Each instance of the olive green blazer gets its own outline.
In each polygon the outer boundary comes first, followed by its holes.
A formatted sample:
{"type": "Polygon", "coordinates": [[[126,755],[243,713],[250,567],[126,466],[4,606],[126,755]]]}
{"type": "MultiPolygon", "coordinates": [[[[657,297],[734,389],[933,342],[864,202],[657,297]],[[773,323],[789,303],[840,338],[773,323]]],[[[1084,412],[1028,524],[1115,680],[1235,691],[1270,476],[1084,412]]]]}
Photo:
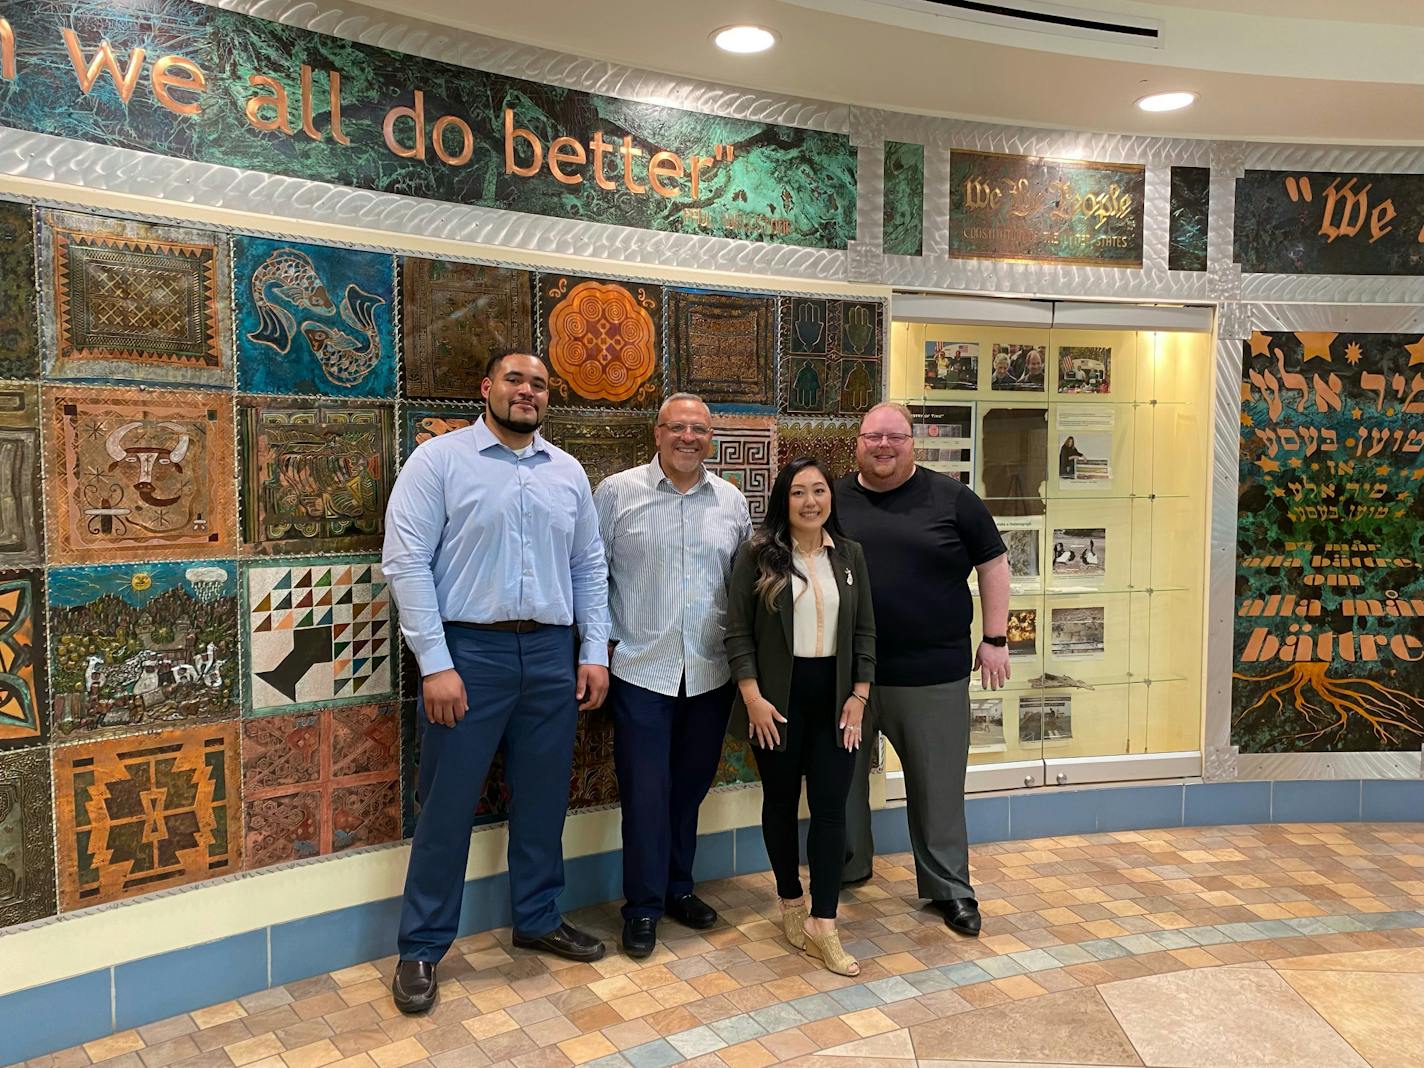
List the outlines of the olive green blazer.
{"type": "MultiPolygon", "coordinates": [[[[769,612],[755,589],[758,568],[746,542],[735,560],[729,588],[725,645],[734,680],[757,678],[759,691],[783,716],[787,715],[794,660],[792,586],[789,582],[779,595],[775,612],[769,612]]],[[[868,573],[860,544],[847,538],[837,538],[828,550],[839,593],[836,646],[837,703],[825,713],[838,718],[855,682],[874,682],[876,634],[868,573]]],[[[748,736],[748,723],[745,705],[738,691],[729,724],[729,734],[742,740],[748,736]]]]}

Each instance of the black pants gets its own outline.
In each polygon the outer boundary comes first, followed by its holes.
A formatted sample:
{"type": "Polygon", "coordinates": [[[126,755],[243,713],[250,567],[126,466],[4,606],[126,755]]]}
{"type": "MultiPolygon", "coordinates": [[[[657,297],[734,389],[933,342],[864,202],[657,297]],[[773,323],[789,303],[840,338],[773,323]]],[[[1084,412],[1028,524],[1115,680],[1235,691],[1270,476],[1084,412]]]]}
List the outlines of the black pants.
{"type": "Polygon", "coordinates": [[[841,747],[839,724],[841,710],[836,701],[836,659],[832,658],[797,658],[794,663],[787,723],[777,725],[786,743],[784,751],[753,748],[763,786],[762,826],[765,844],[776,880],[779,898],[798,899],[803,892],[799,872],[798,814],[802,777],[806,780],[810,822],[807,851],[810,872],[811,916],[828,919],[836,918],[844,862],[846,830],[845,811],[855,765],[855,754],[841,747]]]}
{"type": "Polygon", "coordinates": [[[610,693],[614,713],[615,765],[621,798],[625,918],[661,918],[667,898],[692,892],[699,808],[717,773],[731,705],[731,684],[688,698],[684,689],[674,698],[613,678],[610,693]]]}

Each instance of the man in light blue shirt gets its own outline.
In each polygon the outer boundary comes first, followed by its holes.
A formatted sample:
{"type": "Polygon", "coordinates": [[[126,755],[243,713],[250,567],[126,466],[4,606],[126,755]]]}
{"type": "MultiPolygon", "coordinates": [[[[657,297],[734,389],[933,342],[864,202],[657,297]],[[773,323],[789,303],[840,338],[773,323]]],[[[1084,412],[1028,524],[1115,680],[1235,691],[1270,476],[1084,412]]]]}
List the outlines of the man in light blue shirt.
{"type": "Polygon", "coordinates": [[[696,930],[714,925],[717,912],[695,895],[692,875],[699,808],[717,772],[733,695],[724,641],[728,581],[735,552],[752,531],[747,503],[739,489],[704,468],[714,440],[708,407],[694,394],[675,394],[664,403],[655,423],[656,454],[650,463],[608,477],[599,485],[595,501],[610,568],[610,604],[615,644],[612,656],[615,764],[621,798],[625,904],[622,946],[631,957],[644,958],[655,949],[657,921],[665,914],[696,930]]]}
{"type": "Polygon", "coordinates": [[[603,943],[563,922],[555,901],[563,889],[562,837],[578,712],[600,706],[607,691],[607,571],[588,479],[578,462],[537,433],[548,401],[547,371],[537,357],[515,353],[490,360],[482,386],[487,411],[474,425],[422,443],[402,467],[387,509],[383,567],[399,611],[402,634],[420,664],[421,749],[418,794],[421,805],[405,884],[393,991],[397,1007],[408,1014],[426,1011],[436,1000],[435,966],[456,937],[473,818],[491,760],[503,741],[511,795],[508,856],[515,944],[586,962],[603,957],[603,943]]]}

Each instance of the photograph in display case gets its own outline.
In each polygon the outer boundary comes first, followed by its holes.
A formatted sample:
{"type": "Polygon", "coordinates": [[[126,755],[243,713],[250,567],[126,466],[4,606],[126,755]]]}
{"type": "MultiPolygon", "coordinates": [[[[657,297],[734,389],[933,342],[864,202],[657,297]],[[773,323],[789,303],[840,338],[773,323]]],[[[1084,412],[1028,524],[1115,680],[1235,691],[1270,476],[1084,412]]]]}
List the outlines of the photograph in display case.
{"type": "Polygon", "coordinates": [[[1011,657],[1036,657],[1038,653],[1038,632],[1037,623],[1038,611],[1034,608],[1011,610],[1008,614],[1006,631],[1008,640],[1008,649],[1011,657]]]}
{"type": "Polygon", "coordinates": [[[979,366],[979,344],[975,342],[941,341],[925,341],[924,388],[926,392],[938,390],[957,391],[974,391],[978,390],[979,366]]]}
{"type": "Polygon", "coordinates": [[[1105,528],[1055,528],[1053,532],[1052,557],[1052,573],[1057,578],[1100,581],[1105,577],[1107,541],[1105,528]]]}
{"type": "Polygon", "coordinates": [[[1056,659],[1094,660],[1104,659],[1105,608],[1101,606],[1051,608],[1050,622],[1051,652],[1056,659]]]}
{"type": "Polygon", "coordinates": [[[1004,726],[1004,701],[1000,698],[971,699],[970,706],[970,752],[997,752],[1006,750],[1006,742],[1004,726]]]}
{"type": "Polygon", "coordinates": [[[1073,738],[1072,719],[1072,697],[1067,695],[1026,695],[1019,700],[1019,740],[1021,744],[1050,744],[1067,742],[1073,738]]]}
{"type": "Polygon", "coordinates": [[[1066,488],[1079,489],[1106,488],[1112,479],[1112,463],[1114,414],[1112,408],[1095,406],[1090,408],[1059,409],[1056,414],[1058,453],[1057,472],[1060,485],[1066,488]]]}
{"type": "Polygon", "coordinates": [[[981,441],[981,495],[993,516],[1041,515],[1044,511],[1043,495],[1048,476],[1048,412],[1041,408],[994,408],[983,412],[981,441]]]}
{"type": "Polygon", "coordinates": [[[1043,578],[1041,545],[1043,532],[1042,520],[1038,517],[1008,517],[997,520],[998,530],[1007,550],[1011,583],[1016,590],[1041,588],[1043,578]]]}
{"type": "Polygon", "coordinates": [[[1061,346],[1058,350],[1058,378],[1057,393],[1062,394],[1108,394],[1111,389],[1111,371],[1112,349],[1106,346],[1061,346]]]}
{"type": "Polygon", "coordinates": [[[965,404],[942,404],[926,403],[908,405],[912,418],[913,447],[916,463],[927,469],[948,474],[966,484],[972,484],[973,406],[965,404]]]}
{"type": "Polygon", "coordinates": [[[992,348],[990,389],[1000,391],[1044,392],[1045,388],[1046,346],[1039,344],[994,344],[992,348]]]}

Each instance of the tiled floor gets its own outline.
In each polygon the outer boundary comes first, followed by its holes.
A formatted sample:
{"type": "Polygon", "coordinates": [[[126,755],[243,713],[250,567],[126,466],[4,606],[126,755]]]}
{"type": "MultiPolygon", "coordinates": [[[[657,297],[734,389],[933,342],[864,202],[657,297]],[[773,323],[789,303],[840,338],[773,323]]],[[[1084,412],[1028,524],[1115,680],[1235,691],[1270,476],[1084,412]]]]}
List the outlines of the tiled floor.
{"type": "MultiPolygon", "coordinates": [[[[875,880],[845,896],[843,934],[864,969],[856,980],[832,976],[778,938],[769,876],[744,876],[701,887],[724,921],[699,937],[665,921],[658,953],[639,963],[614,952],[595,965],[577,965],[512,949],[507,929],[462,940],[440,968],[441,1002],[426,1018],[401,1018],[387,994],[391,959],[305,980],[28,1062],[32,1068],[67,1068],[97,1063],[123,1068],[367,1068],[606,1065],[654,1068],[681,1063],[717,1068],[757,1068],[777,1064],[831,1068],[996,1068],[1102,1065],[1160,1068],[1406,1068],[1424,1063],[1424,823],[1210,828],[1119,833],[988,845],[974,851],[974,873],[985,916],[984,938],[957,938],[916,900],[908,856],[880,858],[875,880]]],[[[610,905],[572,917],[613,942],[619,925],[610,905]]]]}

